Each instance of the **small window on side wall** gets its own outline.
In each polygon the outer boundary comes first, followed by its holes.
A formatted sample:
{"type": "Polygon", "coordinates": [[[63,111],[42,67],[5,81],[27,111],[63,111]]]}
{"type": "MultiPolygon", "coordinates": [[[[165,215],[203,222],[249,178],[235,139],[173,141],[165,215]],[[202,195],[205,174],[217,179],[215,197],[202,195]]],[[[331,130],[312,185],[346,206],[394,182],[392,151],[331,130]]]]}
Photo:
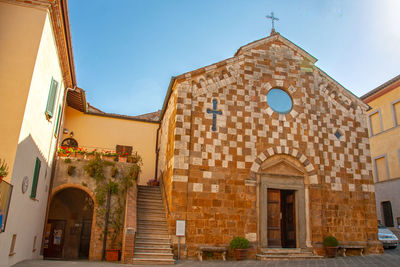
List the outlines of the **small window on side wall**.
{"type": "Polygon", "coordinates": [[[50,86],[47,103],[45,113],[48,120],[54,116],[54,111],[56,99],[57,94],[58,82],[52,78],[51,81],[50,86]]]}
{"type": "Polygon", "coordinates": [[[396,100],[397,101],[392,102],[392,111],[394,127],[400,125],[400,99],[396,100]]]}
{"type": "Polygon", "coordinates": [[[369,120],[370,136],[372,136],[377,134],[384,130],[382,128],[381,115],[379,110],[378,110],[370,114],[369,115],[369,120]]]}
{"type": "Polygon", "coordinates": [[[374,159],[374,163],[375,173],[376,182],[389,180],[388,165],[386,155],[382,155],[374,159]]]}

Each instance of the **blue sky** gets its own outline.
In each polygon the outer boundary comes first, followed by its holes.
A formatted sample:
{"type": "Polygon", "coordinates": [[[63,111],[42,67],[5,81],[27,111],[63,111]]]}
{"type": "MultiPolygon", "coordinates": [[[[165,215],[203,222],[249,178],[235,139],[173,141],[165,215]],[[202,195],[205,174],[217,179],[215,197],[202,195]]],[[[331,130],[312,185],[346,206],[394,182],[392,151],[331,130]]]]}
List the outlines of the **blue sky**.
{"type": "Polygon", "coordinates": [[[85,0],[69,0],[69,9],[75,65],[77,76],[78,86],[86,90],[88,102],[106,112],[130,115],[137,115],[155,111],[161,108],[171,77],[232,57],[238,48],[248,43],[269,36],[272,24],[264,17],[272,11],[280,19],[274,26],[279,33],[304,49],[319,60],[315,64],[359,97],[400,73],[400,1],[394,0],[273,0],[157,0],[140,1],[136,0],[85,0]]]}

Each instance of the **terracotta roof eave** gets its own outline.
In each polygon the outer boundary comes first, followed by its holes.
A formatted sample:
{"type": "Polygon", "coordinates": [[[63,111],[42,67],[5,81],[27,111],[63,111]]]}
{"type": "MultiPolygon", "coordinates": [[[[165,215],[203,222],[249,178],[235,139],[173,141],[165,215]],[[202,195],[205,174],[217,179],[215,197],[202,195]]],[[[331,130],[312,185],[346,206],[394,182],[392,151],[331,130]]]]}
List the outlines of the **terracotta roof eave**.
{"type": "Polygon", "coordinates": [[[73,54],[72,43],[70,28],[69,16],[68,5],[68,1],[66,0],[60,0],[62,3],[61,8],[62,6],[64,25],[64,29],[66,37],[66,41],[68,52],[68,56],[70,63],[70,67],[72,83],[72,86],[76,86],[77,84],[75,69],[74,60],[73,54]]]}
{"type": "Polygon", "coordinates": [[[159,120],[155,121],[153,120],[149,120],[137,118],[130,116],[116,114],[106,113],[100,113],[88,111],[89,112],[84,112],[85,114],[99,116],[113,118],[128,120],[136,121],[141,122],[151,123],[160,124],[160,122],[159,120]]]}
{"type": "Polygon", "coordinates": [[[384,89],[400,80],[400,75],[398,75],[396,76],[390,80],[384,83],[372,90],[360,97],[360,99],[362,99],[364,101],[369,97],[375,94],[384,89]]]}

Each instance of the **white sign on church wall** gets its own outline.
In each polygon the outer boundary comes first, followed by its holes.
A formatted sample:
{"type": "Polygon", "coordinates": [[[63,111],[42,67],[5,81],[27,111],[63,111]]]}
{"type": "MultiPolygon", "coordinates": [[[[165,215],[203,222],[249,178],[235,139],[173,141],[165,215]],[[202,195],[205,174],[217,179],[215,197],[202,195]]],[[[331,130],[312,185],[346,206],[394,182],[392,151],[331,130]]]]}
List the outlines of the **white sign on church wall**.
{"type": "Polygon", "coordinates": [[[176,220],[176,236],[185,236],[185,220],[176,220]]]}

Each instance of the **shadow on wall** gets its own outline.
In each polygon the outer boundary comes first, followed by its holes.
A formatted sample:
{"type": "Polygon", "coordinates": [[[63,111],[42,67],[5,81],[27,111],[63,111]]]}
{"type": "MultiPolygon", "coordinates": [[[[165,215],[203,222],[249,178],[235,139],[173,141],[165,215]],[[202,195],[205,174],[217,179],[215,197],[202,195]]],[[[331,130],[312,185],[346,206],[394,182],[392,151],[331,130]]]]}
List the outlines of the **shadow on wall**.
{"type": "Polygon", "coordinates": [[[0,235],[0,259],[8,259],[8,266],[26,259],[38,258],[40,253],[41,243],[49,190],[49,186],[51,171],[48,161],[46,159],[47,152],[40,149],[37,142],[29,135],[23,141],[18,144],[13,169],[11,173],[11,183],[14,187],[12,194],[5,232],[0,235]],[[10,249],[12,240],[15,234],[15,247],[10,249]],[[9,258],[9,254],[14,255],[9,258]]]}

